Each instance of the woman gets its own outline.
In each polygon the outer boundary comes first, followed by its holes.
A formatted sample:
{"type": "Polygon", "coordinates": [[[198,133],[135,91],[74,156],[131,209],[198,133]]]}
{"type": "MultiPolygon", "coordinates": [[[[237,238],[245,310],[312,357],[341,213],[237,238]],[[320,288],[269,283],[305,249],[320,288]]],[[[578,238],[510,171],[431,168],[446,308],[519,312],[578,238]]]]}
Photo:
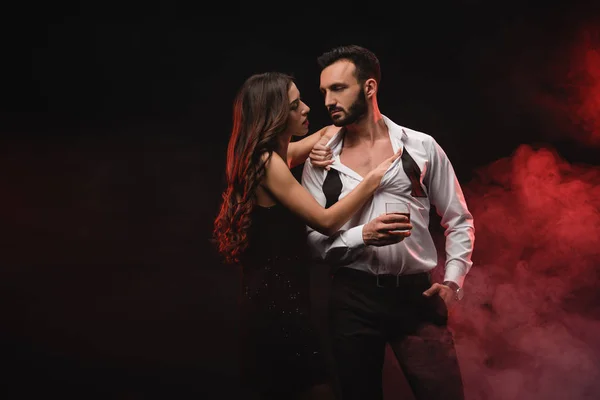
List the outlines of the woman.
{"type": "Polygon", "coordinates": [[[335,127],[328,127],[298,142],[290,143],[292,136],[304,136],[309,132],[307,114],[311,110],[301,99],[298,89],[290,76],[275,72],[252,75],[243,85],[234,102],[233,127],[227,154],[227,188],[223,194],[223,202],[215,223],[215,238],[220,252],[228,262],[241,264],[243,272],[243,291],[241,299],[242,325],[243,378],[246,383],[267,398],[333,398],[330,382],[316,332],[311,325],[309,313],[309,262],[306,244],[306,224],[328,236],[335,232],[359,209],[378,187],[384,174],[400,154],[395,154],[369,173],[353,191],[328,209],[324,209],[298,182],[289,169],[305,161],[314,145],[324,136],[333,134],[335,127]]]}

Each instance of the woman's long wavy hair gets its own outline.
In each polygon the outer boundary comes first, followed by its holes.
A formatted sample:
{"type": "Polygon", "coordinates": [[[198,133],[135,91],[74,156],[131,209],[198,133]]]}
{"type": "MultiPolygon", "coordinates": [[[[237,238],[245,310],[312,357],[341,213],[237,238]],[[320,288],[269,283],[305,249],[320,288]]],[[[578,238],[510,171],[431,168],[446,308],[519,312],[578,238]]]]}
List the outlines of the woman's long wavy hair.
{"type": "Polygon", "coordinates": [[[288,116],[290,111],[288,91],[293,81],[291,76],[277,72],[268,72],[248,77],[235,98],[233,109],[233,125],[227,151],[226,174],[227,186],[222,195],[222,202],[219,213],[215,220],[213,235],[219,252],[227,263],[236,263],[247,246],[247,234],[251,224],[250,214],[256,201],[256,191],[265,174],[265,165],[279,145],[279,136],[286,130],[288,116]],[[269,156],[263,159],[265,152],[269,156]]]}

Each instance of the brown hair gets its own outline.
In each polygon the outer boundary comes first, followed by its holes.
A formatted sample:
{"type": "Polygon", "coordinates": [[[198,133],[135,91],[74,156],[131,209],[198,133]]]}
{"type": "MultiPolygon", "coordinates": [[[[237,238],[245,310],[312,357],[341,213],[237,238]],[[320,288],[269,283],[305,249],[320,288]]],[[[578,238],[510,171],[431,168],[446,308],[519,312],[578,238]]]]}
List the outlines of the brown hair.
{"type": "Polygon", "coordinates": [[[351,61],[355,66],[355,73],[358,82],[362,83],[370,78],[374,78],[378,84],[380,84],[381,78],[381,74],[380,63],[376,55],[371,51],[363,47],[356,45],[350,45],[346,46],[340,46],[332,49],[324,53],[317,58],[317,62],[320,68],[323,69],[336,62],[342,59],[351,61]]]}
{"type": "Polygon", "coordinates": [[[289,111],[288,91],[293,81],[291,76],[276,71],[252,75],[244,82],[235,99],[233,109],[233,125],[227,151],[226,174],[227,186],[222,195],[222,202],[219,213],[215,220],[213,235],[219,252],[228,264],[238,262],[240,256],[247,247],[247,233],[251,223],[250,217],[256,198],[256,190],[265,175],[265,165],[277,148],[279,135],[286,130],[289,111]],[[262,156],[266,152],[269,156],[263,160],[262,156]]]}

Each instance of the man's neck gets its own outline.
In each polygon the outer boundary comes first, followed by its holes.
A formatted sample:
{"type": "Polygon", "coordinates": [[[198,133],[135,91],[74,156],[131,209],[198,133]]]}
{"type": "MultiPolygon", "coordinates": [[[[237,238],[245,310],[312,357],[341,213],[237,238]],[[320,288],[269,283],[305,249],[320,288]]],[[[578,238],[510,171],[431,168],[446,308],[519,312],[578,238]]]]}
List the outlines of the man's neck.
{"type": "Polygon", "coordinates": [[[380,112],[369,112],[359,121],[353,124],[346,126],[346,131],[344,143],[344,147],[352,147],[360,145],[365,145],[370,147],[379,139],[388,137],[388,130],[386,125],[380,112]]]}

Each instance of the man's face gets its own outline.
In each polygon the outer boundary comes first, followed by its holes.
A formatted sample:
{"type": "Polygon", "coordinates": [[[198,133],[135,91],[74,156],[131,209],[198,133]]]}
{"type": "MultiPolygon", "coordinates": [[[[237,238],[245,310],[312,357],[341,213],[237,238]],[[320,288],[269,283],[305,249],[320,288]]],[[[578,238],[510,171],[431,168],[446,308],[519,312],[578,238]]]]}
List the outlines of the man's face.
{"type": "Polygon", "coordinates": [[[355,65],[351,62],[347,60],[339,60],[322,70],[320,81],[320,89],[325,99],[325,105],[330,115],[335,126],[345,126],[356,122],[366,115],[368,109],[367,105],[366,96],[362,87],[357,80],[355,76],[355,65]]]}

